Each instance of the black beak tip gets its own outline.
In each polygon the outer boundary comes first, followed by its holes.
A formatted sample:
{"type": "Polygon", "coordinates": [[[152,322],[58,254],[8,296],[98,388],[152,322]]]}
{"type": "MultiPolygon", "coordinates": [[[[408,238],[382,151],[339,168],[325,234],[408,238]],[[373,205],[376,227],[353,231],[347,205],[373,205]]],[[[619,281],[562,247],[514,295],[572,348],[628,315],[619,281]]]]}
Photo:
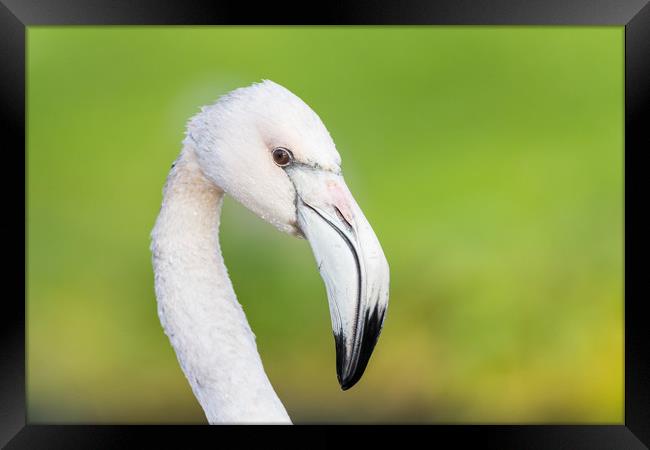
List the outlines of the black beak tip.
{"type": "Polygon", "coordinates": [[[344,392],[354,386],[360,379],[365,369],[365,364],[359,365],[350,373],[349,372],[344,374],[345,370],[344,368],[349,365],[348,356],[344,348],[344,341],[341,335],[336,336],[337,349],[336,354],[337,358],[337,377],[340,387],[344,392]]]}
{"type": "Polygon", "coordinates": [[[348,357],[345,348],[345,339],[343,333],[335,333],[336,353],[337,377],[341,388],[344,392],[354,386],[361,378],[364,373],[370,358],[380,334],[384,319],[385,309],[379,312],[376,307],[372,313],[366,316],[364,331],[361,341],[361,347],[352,371],[347,373],[343,377],[344,368],[349,365],[348,357]]]}
{"type": "Polygon", "coordinates": [[[354,372],[346,374],[346,376],[342,376],[345,357],[341,351],[341,353],[337,352],[337,378],[340,386],[343,391],[347,390],[354,386],[360,379],[364,371],[365,367],[359,368],[362,370],[355,370],[354,372]]]}

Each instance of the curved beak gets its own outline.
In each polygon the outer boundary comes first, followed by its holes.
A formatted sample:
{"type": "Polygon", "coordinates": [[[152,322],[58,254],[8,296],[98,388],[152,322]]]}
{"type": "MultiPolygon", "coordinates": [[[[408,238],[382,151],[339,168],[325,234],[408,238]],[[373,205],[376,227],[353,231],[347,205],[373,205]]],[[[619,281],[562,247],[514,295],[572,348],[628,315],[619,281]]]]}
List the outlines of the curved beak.
{"type": "Polygon", "coordinates": [[[336,347],[337,376],[342,389],[347,390],[359,381],[364,372],[381,331],[388,303],[389,285],[389,267],[382,249],[374,232],[347,187],[341,175],[330,172],[303,167],[286,170],[297,191],[296,205],[299,228],[310,244],[327,291],[330,312],[336,347]]]}

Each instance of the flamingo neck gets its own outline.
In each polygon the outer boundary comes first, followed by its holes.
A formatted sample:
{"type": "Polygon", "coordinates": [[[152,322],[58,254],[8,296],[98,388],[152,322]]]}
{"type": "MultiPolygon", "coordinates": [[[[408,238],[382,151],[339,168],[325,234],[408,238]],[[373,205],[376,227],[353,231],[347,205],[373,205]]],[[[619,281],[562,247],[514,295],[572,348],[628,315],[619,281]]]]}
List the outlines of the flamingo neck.
{"type": "Polygon", "coordinates": [[[204,177],[196,161],[193,149],[186,146],[170,171],[164,190],[162,206],[152,233],[153,264],[159,319],[175,351],[180,365],[205,413],[209,423],[292,423],[264,371],[253,334],[235,294],[224,263],[218,238],[223,192],[204,177]]]}

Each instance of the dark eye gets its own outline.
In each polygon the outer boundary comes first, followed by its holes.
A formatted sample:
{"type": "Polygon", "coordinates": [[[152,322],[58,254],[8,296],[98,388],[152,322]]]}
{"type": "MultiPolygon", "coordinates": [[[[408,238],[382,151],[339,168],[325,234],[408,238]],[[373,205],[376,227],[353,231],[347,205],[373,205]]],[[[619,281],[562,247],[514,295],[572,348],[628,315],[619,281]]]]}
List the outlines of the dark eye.
{"type": "Polygon", "coordinates": [[[288,165],[293,159],[292,155],[290,151],[281,147],[279,147],[274,149],[272,153],[274,162],[279,166],[283,167],[288,165]]]}

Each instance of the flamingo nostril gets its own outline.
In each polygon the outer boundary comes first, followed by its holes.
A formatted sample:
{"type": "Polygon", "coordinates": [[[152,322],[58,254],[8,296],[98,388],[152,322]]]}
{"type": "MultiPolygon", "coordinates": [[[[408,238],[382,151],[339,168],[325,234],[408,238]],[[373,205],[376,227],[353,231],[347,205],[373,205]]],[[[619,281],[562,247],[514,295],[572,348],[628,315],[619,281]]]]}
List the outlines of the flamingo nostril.
{"type": "Polygon", "coordinates": [[[353,231],[353,228],[349,221],[348,221],[338,207],[335,204],[334,208],[336,213],[338,217],[342,222],[346,224],[350,231],[353,231]]]}

